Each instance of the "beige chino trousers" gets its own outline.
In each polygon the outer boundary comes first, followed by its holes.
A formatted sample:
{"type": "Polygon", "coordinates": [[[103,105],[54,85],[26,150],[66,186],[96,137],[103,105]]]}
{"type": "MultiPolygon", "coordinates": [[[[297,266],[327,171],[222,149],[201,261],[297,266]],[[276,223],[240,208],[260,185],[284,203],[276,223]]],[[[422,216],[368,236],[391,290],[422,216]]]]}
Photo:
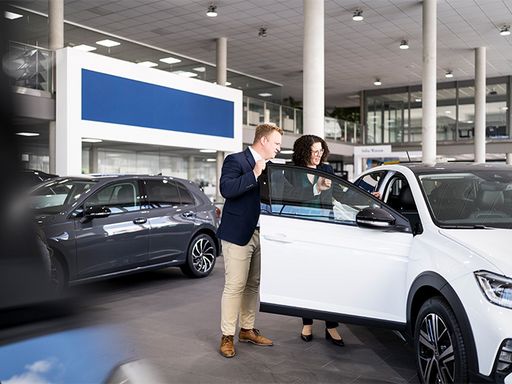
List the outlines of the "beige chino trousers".
{"type": "Polygon", "coordinates": [[[258,305],[261,261],[259,230],[257,229],[253,234],[249,242],[245,246],[241,246],[222,240],[222,246],[225,269],[225,283],[222,297],[221,308],[221,330],[223,335],[235,335],[236,329],[237,318],[239,318],[239,328],[254,329],[255,317],[258,305]]]}

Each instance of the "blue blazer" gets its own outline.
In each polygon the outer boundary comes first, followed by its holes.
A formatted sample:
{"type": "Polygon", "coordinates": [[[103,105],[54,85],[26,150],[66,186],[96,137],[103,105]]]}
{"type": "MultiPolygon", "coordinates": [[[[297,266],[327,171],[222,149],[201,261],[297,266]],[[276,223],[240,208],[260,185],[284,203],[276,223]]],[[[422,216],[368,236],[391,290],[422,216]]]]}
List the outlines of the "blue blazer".
{"type": "Polygon", "coordinates": [[[222,171],[220,181],[220,191],[222,196],[226,199],[224,206],[220,225],[217,232],[218,238],[242,246],[246,245],[251,238],[258,223],[260,212],[260,194],[259,183],[256,179],[253,170],[255,165],[255,161],[248,147],[245,151],[228,155],[223,162],[222,171]]]}

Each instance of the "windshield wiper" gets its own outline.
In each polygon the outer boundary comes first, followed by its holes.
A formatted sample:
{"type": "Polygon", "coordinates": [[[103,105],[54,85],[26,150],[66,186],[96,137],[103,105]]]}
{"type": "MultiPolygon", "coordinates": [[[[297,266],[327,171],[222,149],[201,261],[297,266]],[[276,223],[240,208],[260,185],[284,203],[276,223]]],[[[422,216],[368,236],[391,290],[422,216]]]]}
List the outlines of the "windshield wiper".
{"type": "Polygon", "coordinates": [[[481,224],[477,224],[473,225],[442,225],[441,227],[445,229],[494,229],[493,227],[489,227],[481,224]]]}

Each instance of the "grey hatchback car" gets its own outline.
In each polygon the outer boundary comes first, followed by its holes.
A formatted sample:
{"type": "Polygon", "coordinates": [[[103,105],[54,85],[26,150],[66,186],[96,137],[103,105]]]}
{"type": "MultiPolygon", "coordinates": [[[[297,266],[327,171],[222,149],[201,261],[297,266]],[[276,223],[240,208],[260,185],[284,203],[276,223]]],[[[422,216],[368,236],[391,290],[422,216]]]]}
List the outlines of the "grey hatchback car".
{"type": "Polygon", "coordinates": [[[195,183],[186,180],[162,176],[124,175],[61,177],[43,183],[31,192],[31,203],[38,223],[44,232],[52,252],[51,258],[52,277],[56,285],[61,286],[117,276],[124,274],[174,266],[179,266],[186,275],[193,277],[208,276],[214,267],[219,248],[216,236],[220,212],[195,183]]]}

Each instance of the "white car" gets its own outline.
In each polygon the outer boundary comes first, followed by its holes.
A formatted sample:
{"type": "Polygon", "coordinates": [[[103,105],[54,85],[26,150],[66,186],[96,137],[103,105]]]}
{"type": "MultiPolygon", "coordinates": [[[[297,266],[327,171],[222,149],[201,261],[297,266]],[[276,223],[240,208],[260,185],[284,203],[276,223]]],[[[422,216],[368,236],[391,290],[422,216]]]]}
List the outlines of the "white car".
{"type": "Polygon", "coordinates": [[[417,164],[381,166],[368,171],[352,184],[336,176],[312,169],[271,164],[268,168],[268,179],[262,188],[261,241],[262,254],[261,279],[261,311],[372,326],[383,326],[404,332],[414,347],[419,378],[422,383],[460,383],[476,381],[512,384],[512,167],[503,165],[439,164],[432,166],[417,164]],[[321,177],[330,179],[330,187],[319,194],[318,183],[321,177]],[[372,190],[380,192],[382,201],[371,195],[372,190]]]}

